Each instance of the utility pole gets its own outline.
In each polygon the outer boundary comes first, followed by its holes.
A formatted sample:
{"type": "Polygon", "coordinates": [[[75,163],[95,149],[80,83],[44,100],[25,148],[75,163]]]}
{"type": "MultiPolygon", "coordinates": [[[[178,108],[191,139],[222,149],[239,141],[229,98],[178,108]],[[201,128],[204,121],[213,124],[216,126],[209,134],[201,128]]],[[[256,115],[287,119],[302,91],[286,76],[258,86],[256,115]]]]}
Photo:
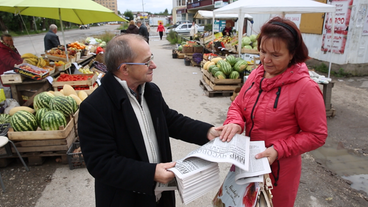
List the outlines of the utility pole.
{"type": "Polygon", "coordinates": [[[143,0],[142,1],[143,14],[142,12],[143,20],[143,24],[145,24],[144,11],[144,4],[143,0]]]}

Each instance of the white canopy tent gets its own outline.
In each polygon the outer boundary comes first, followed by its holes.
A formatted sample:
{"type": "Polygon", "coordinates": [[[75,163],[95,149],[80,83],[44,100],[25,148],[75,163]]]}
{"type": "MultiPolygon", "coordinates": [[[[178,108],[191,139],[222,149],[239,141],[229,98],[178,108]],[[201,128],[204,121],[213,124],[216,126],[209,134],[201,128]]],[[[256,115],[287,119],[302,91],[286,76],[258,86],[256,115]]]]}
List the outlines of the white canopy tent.
{"type": "MultiPolygon", "coordinates": [[[[213,17],[213,11],[202,10],[198,10],[196,14],[195,13],[194,18],[199,19],[212,19],[213,17]]],[[[215,18],[218,19],[236,19],[240,16],[239,15],[235,13],[230,13],[232,14],[216,14],[215,18]]],[[[252,16],[248,14],[244,14],[244,18],[252,20],[253,18],[252,16]]]]}
{"type": "MultiPolygon", "coordinates": [[[[330,5],[318,2],[311,0],[240,0],[213,11],[213,21],[219,14],[230,14],[228,13],[236,14],[240,17],[246,14],[257,14],[261,13],[276,14],[282,14],[283,17],[286,13],[290,14],[313,13],[332,13],[332,19],[335,20],[335,11],[336,9],[334,5],[330,5]]],[[[238,27],[238,31],[241,31],[244,22],[244,18],[239,18],[238,27]]],[[[332,27],[331,29],[332,33],[331,39],[333,40],[334,37],[334,21],[332,21],[332,27]]],[[[238,42],[241,43],[242,33],[238,32],[238,42]]],[[[329,70],[328,77],[330,77],[331,64],[330,60],[329,66],[329,70]]],[[[333,45],[333,41],[331,40],[331,49],[333,45]]],[[[240,54],[240,48],[239,50],[239,56],[240,54]]]]}

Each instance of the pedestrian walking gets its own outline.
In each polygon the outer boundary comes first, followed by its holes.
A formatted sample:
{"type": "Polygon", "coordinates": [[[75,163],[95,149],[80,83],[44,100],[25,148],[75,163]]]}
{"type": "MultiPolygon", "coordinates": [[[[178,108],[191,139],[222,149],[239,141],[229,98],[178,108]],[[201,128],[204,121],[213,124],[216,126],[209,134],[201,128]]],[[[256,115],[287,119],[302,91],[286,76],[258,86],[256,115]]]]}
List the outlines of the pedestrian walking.
{"type": "Polygon", "coordinates": [[[157,32],[159,32],[160,40],[162,40],[163,34],[164,30],[165,32],[165,28],[162,23],[163,22],[159,22],[158,29],[157,27],[157,32]]]}

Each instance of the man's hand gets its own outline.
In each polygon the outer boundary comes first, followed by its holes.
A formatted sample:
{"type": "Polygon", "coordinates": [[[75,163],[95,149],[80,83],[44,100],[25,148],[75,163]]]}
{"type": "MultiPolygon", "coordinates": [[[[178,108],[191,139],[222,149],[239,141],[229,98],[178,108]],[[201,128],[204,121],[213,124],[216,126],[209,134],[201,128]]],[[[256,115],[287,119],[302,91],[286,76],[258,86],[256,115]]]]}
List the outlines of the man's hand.
{"type": "Polygon", "coordinates": [[[175,176],[173,172],[166,170],[173,167],[176,165],[176,162],[172,162],[170,163],[161,163],[156,165],[156,168],[154,178],[155,181],[158,182],[165,184],[172,180],[175,176]]]}
{"type": "Polygon", "coordinates": [[[278,156],[278,152],[272,147],[274,146],[272,146],[268,148],[264,151],[256,155],[255,158],[258,159],[265,157],[267,157],[268,160],[270,165],[272,165],[275,160],[276,160],[278,156]]]}
{"type": "Polygon", "coordinates": [[[211,127],[208,132],[207,135],[208,140],[211,140],[215,138],[220,136],[221,132],[221,127],[211,127]]]}

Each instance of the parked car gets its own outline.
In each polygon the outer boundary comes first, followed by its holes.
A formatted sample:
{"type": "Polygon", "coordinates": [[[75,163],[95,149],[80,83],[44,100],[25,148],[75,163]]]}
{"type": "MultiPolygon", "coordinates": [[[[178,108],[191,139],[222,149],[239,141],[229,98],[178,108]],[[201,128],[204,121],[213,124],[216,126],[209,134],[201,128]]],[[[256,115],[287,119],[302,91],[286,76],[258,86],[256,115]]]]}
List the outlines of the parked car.
{"type": "Polygon", "coordinates": [[[80,27],[78,28],[83,29],[89,29],[89,25],[80,25],[80,27]]]}
{"type": "MultiPolygon", "coordinates": [[[[191,29],[192,25],[192,23],[183,23],[179,25],[176,28],[170,29],[178,33],[189,33],[191,29]]],[[[203,32],[204,30],[204,26],[200,26],[196,24],[195,26],[197,27],[197,31],[199,32],[203,32]]]]}
{"type": "Polygon", "coordinates": [[[176,23],[172,25],[167,27],[167,29],[170,29],[175,28],[181,24],[184,23],[192,23],[188,20],[180,20],[182,21],[177,21],[176,23]]]}

